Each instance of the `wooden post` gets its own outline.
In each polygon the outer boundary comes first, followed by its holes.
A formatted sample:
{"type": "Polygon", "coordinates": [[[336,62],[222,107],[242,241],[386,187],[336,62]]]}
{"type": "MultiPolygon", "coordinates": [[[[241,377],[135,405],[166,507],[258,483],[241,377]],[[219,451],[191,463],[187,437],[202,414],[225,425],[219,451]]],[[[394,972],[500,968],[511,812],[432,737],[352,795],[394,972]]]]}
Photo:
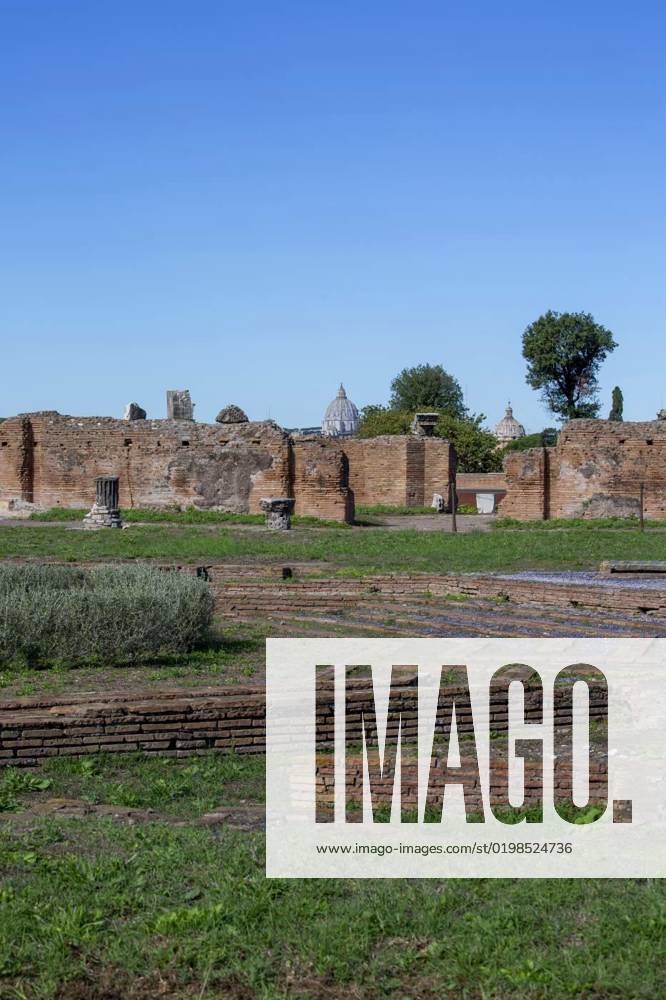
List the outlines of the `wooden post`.
{"type": "Polygon", "coordinates": [[[450,504],[452,520],[451,523],[451,530],[453,533],[457,533],[457,514],[456,510],[457,506],[457,501],[456,478],[454,476],[450,483],[450,504]]]}
{"type": "Polygon", "coordinates": [[[644,493],[645,489],[644,482],[640,482],[639,505],[639,526],[641,531],[645,531],[644,512],[644,493]]]}

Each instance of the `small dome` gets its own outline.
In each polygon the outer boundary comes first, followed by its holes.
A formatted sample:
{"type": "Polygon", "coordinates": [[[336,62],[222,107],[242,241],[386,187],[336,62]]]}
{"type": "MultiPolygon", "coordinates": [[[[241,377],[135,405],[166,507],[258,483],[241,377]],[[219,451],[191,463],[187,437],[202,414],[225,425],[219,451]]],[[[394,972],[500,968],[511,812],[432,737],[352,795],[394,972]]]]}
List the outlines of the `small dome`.
{"type": "Polygon", "coordinates": [[[514,418],[512,408],[509,401],[504,417],[496,424],[494,433],[500,443],[504,444],[518,439],[525,436],[525,427],[514,418]]]}
{"type": "Polygon", "coordinates": [[[326,410],[322,424],[322,434],[329,436],[349,436],[354,434],[357,430],[359,418],[358,410],[354,403],[348,399],[343,385],[341,384],[336,397],[329,405],[326,410]]]}

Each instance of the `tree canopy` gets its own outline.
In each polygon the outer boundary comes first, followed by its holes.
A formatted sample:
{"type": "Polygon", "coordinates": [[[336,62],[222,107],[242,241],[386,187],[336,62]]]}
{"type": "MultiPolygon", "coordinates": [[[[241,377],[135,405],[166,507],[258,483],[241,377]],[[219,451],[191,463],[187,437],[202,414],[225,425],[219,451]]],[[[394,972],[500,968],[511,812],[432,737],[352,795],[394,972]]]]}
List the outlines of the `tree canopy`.
{"type": "Polygon", "coordinates": [[[611,332],[596,322],[590,313],[560,313],[548,311],[527,327],[523,335],[523,355],[527,363],[526,381],[533,388],[541,390],[543,399],[550,410],[562,420],[597,416],[600,408],[597,375],[602,362],[617,346],[611,332]]]}
{"type": "Polygon", "coordinates": [[[411,368],[405,368],[392,380],[391,387],[390,408],[394,410],[415,411],[439,411],[458,418],[464,418],[467,412],[464,402],[462,389],[458,381],[439,365],[422,364],[411,368]]]}

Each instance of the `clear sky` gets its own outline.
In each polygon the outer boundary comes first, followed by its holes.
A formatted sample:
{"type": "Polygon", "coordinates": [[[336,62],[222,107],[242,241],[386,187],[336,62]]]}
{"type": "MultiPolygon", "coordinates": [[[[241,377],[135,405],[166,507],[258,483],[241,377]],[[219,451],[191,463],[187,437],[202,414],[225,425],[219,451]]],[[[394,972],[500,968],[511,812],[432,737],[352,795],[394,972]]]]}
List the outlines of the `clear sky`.
{"type": "Polygon", "coordinates": [[[547,309],[588,311],[614,332],[620,346],[601,372],[605,413],[615,382],[624,389],[626,418],[649,420],[666,401],[666,6],[660,2],[459,2],[407,0],[281,0],[0,0],[0,327],[2,338],[0,415],[39,409],[120,416],[125,403],[135,399],[153,416],[164,416],[166,388],[190,388],[199,420],[211,420],[222,405],[235,401],[255,420],[269,416],[288,426],[318,423],[341,379],[357,405],[387,400],[391,379],[403,366],[440,362],[461,381],[470,407],[497,421],[508,397],[529,431],[551,422],[525,380],[519,339],[525,326],[547,309]]]}

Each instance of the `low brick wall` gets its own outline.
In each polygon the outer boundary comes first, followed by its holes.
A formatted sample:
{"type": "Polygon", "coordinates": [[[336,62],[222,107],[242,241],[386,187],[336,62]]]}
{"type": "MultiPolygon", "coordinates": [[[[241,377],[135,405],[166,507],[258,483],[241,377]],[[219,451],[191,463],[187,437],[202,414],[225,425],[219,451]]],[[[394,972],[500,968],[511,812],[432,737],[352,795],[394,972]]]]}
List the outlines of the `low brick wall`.
{"type": "Polygon", "coordinates": [[[536,604],[563,608],[582,607],[587,609],[639,613],[666,613],[666,587],[662,589],[612,587],[587,583],[557,583],[533,579],[517,580],[494,576],[454,574],[371,575],[359,578],[332,577],[316,578],[261,579],[248,574],[244,579],[231,579],[214,567],[206,567],[214,591],[217,611],[222,616],[243,617],[258,613],[265,615],[305,612],[332,613],[374,601],[413,601],[425,597],[442,597],[452,594],[484,599],[507,599],[518,604],[536,604]]]}
{"type": "MultiPolygon", "coordinates": [[[[335,770],[332,756],[317,755],[316,777],[318,806],[331,809],[334,801],[335,770]]],[[[402,759],[401,764],[402,808],[416,809],[419,804],[418,765],[416,760],[402,759]]],[[[539,804],[542,794],[542,766],[532,761],[524,761],[525,807],[539,804]]],[[[362,802],[363,784],[363,759],[359,757],[346,759],[347,779],[345,792],[346,800],[355,803],[362,802]]],[[[470,808],[481,813],[484,809],[482,790],[474,764],[462,757],[460,775],[470,787],[470,808]]],[[[606,801],[607,767],[599,761],[591,760],[589,770],[589,796],[592,803],[606,801]]],[[[489,791],[490,804],[506,803],[509,783],[509,761],[502,761],[497,765],[489,791]]],[[[555,800],[562,803],[570,801],[571,771],[571,767],[559,769],[553,790],[555,800]]],[[[441,794],[444,790],[446,761],[436,756],[431,764],[432,770],[429,776],[429,790],[441,794]]],[[[385,772],[387,780],[375,790],[374,803],[390,803],[393,798],[393,785],[394,771],[388,767],[385,772]]]]}
{"type": "MultiPolygon", "coordinates": [[[[215,751],[246,753],[265,753],[265,691],[262,686],[239,687],[128,693],[118,692],[105,694],[103,700],[93,694],[72,696],[9,699],[0,703],[0,765],[29,766],[49,757],[138,751],[178,757],[215,751]]],[[[414,684],[407,684],[395,690],[405,738],[415,738],[417,730],[418,694],[414,684]]],[[[348,725],[358,725],[362,714],[368,715],[374,708],[373,693],[364,680],[348,682],[348,725]]],[[[318,746],[331,746],[334,736],[332,706],[325,694],[317,703],[318,746]]],[[[457,731],[464,733],[473,730],[470,702],[459,698],[456,709],[457,731]]],[[[590,715],[601,718],[608,711],[605,693],[592,687],[590,695],[590,715]]],[[[502,708],[493,709],[491,701],[491,726],[500,733],[508,728],[507,712],[502,708]]],[[[536,707],[528,688],[525,699],[526,718],[535,718],[536,707]]],[[[556,718],[561,725],[571,724],[570,714],[556,705],[556,718]]],[[[397,718],[387,726],[387,732],[397,734],[397,718]]],[[[446,689],[449,694],[460,690],[453,686],[446,689]]]]}
{"type": "Polygon", "coordinates": [[[213,750],[223,750],[244,753],[263,753],[265,749],[265,694],[262,688],[254,686],[187,691],[120,693],[105,694],[103,700],[93,694],[55,698],[29,698],[0,702],[0,764],[28,765],[52,756],[77,756],[101,752],[129,752],[138,750],[170,756],[181,756],[213,750]]]}

